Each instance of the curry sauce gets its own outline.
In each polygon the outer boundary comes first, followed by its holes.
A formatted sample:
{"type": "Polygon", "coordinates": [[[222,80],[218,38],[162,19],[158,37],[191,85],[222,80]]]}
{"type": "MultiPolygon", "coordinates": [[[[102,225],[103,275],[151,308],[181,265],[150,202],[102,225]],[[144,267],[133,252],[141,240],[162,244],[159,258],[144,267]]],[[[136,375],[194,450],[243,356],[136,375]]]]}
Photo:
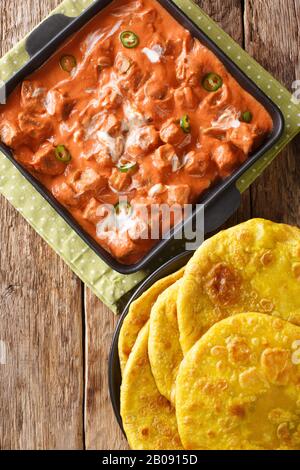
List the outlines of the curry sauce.
{"type": "Polygon", "coordinates": [[[59,49],[43,66],[24,81],[10,96],[6,105],[0,105],[0,135],[2,142],[12,149],[16,159],[38,179],[71,214],[88,234],[123,264],[131,264],[142,258],[157,241],[139,236],[150,228],[140,216],[138,206],[150,208],[155,204],[182,205],[197,202],[201,194],[218,181],[227,177],[237,168],[266,140],[273,128],[273,121],[265,108],[240,86],[216,56],[189,33],[155,0],[115,0],[59,49]],[[105,222],[107,216],[106,205],[111,205],[122,213],[121,224],[117,227],[105,222]],[[119,198],[126,197],[131,210],[120,211],[119,198]]]}

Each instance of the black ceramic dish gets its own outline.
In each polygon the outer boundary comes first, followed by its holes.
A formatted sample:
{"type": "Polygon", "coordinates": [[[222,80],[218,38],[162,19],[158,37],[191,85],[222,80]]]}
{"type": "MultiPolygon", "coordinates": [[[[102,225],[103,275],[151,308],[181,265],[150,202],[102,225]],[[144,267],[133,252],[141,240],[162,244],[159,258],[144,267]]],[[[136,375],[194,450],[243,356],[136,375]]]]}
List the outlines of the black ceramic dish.
{"type": "MultiPolygon", "coordinates": [[[[218,47],[215,43],[211,40],[170,0],[158,0],[173,17],[219,57],[236,80],[267,109],[273,119],[274,129],[268,140],[236,171],[228,178],[217,185],[202,196],[199,202],[205,206],[205,234],[218,228],[236,211],[240,204],[241,196],[236,186],[236,181],[264,154],[278,141],[282,133],[284,125],[283,117],[280,111],[276,106],[218,47]]],[[[31,33],[26,42],[26,48],[30,56],[28,63],[23,67],[10,79],[5,84],[7,96],[14,90],[16,86],[43,64],[59,47],[68,37],[76,32],[113,0],[97,0],[78,17],[74,19],[61,14],[57,14],[50,17],[31,33]]],[[[107,252],[91,237],[85,232],[65,208],[45,189],[43,185],[15,160],[10,149],[0,143],[0,148],[25,177],[90,247],[103,260],[113,269],[124,274],[129,274],[146,267],[162,250],[166,249],[174,237],[177,230],[182,228],[177,226],[171,233],[169,238],[159,241],[142,260],[133,265],[124,265],[117,261],[107,252]]],[[[195,219],[197,208],[195,208],[192,219],[195,219]]],[[[190,223],[188,219],[184,224],[190,223]]]]}
{"type": "Polygon", "coordinates": [[[119,321],[114,335],[110,352],[108,367],[110,397],[116,418],[122,430],[123,430],[122,419],[120,413],[120,398],[121,374],[118,351],[118,343],[120,331],[124,320],[128,313],[131,303],[139,297],[157,281],[162,278],[167,276],[175,272],[187,264],[193,253],[191,252],[184,252],[166,263],[145,280],[132,296],[123,311],[119,321]]]}

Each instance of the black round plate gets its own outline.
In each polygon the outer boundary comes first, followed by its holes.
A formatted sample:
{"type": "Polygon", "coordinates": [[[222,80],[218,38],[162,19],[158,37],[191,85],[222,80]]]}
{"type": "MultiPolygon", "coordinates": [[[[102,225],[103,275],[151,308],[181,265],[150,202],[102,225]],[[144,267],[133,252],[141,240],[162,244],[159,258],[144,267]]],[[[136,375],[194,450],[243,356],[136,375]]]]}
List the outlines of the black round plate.
{"type": "Polygon", "coordinates": [[[118,343],[120,331],[122,325],[125,317],[127,316],[129,309],[131,303],[139,297],[157,281],[160,279],[169,275],[183,267],[190,259],[193,253],[191,252],[186,252],[177,256],[165,264],[157,270],[145,280],[133,295],[122,313],[115,332],[114,335],[110,352],[108,367],[109,381],[109,388],[110,396],[115,415],[121,430],[123,431],[122,419],[120,413],[120,397],[121,375],[118,351],[118,343]]]}

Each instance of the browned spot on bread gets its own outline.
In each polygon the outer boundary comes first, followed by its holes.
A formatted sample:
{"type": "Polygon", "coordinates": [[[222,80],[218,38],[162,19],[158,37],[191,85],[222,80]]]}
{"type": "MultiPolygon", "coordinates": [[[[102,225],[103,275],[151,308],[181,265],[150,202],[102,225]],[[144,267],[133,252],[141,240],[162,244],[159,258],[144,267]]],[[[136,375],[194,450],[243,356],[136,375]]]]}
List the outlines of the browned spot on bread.
{"type": "Polygon", "coordinates": [[[147,437],[149,436],[149,428],[143,428],[141,431],[142,436],[147,437]]]}
{"type": "Polygon", "coordinates": [[[256,368],[257,367],[251,367],[242,372],[239,376],[239,381],[240,385],[243,389],[254,390],[258,390],[266,386],[266,381],[258,372],[256,368]]]}
{"type": "Polygon", "coordinates": [[[217,396],[219,392],[223,391],[227,389],[228,385],[227,381],[222,379],[215,381],[210,381],[212,380],[208,378],[204,378],[200,383],[200,387],[206,395],[217,396]]]}
{"type": "Polygon", "coordinates": [[[244,229],[243,230],[242,229],[238,235],[239,240],[243,243],[250,244],[254,243],[253,242],[253,235],[251,231],[244,229]]]}
{"type": "Polygon", "coordinates": [[[245,407],[242,405],[238,404],[234,404],[229,407],[229,411],[231,415],[241,418],[244,418],[246,413],[245,407]]]}
{"type": "Polygon", "coordinates": [[[263,254],[261,258],[261,262],[263,266],[268,266],[272,263],[274,259],[274,255],[272,251],[270,249],[263,254]]]}
{"type": "Polygon", "coordinates": [[[278,348],[268,348],[263,351],[261,358],[261,364],[262,370],[264,374],[270,383],[277,385],[286,385],[289,381],[292,368],[291,355],[289,350],[282,349],[278,348]]]}
{"type": "Polygon", "coordinates": [[[218,303],[225,305],[230,304],[236,302],[240,294],[240,288],[241,282],[240,277],[235,270],[224,263],[219,263],[209,272],[208,276],[207,287],[208,293],[213,300],[218,303]]]}
{"type": "Polygon", "coordinates": [[[300,280],[300,263],[295,263],[293,266],[292,271],[293,269],[293,273],[296,278],[300,280]]]}
{"type": "Polygon", "coordinates": [[[250,357],[251,351],[249,347],[245,338],[238,336],[235,336],[228,338],[226,342],[229,355],[229,359],[231,363],[241,363],[243,364],[248,362],[250,357]]]}

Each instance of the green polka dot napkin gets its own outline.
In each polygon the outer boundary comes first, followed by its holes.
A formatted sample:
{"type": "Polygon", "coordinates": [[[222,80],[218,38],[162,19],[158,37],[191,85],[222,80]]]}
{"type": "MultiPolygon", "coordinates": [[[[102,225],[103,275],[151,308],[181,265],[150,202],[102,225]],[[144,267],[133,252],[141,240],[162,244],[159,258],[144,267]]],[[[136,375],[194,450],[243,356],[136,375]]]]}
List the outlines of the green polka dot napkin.
{"type": "MultiPolygon", "coordinates": [[[[0,191],[42,237],[65,261],[70,267],[92,290],[101,300],[115,312],[119,310],[128,294],[150,272],[144,271],[128,276],[120,275],[109,268],[80,238],[20,173],[4,155],[0,152],[0,191]]],[[[292,103],[290,93],[258,64],[196,5],[190,0],[175,0],[174,2],[210,37],[237,63],[280,108],[284,115],[286,124],[284,134],[278,144],[261,158],[237,183],[238,189],[242,192],[247,188],[286,145],[300,130],[300,107],[292,103]]],[[[0,60],[0,80],[6,80],[16,72],[29,59],[25,51],[25,38],[0,60]]],[[[78,16],[85,8],[91,4],[93,0],[66,0],[52,13],[62,13],[72,17],[78,16]]],[[[163,256],[167,259],[181,250],[181,246],[174,246],[163,256]]]]}

